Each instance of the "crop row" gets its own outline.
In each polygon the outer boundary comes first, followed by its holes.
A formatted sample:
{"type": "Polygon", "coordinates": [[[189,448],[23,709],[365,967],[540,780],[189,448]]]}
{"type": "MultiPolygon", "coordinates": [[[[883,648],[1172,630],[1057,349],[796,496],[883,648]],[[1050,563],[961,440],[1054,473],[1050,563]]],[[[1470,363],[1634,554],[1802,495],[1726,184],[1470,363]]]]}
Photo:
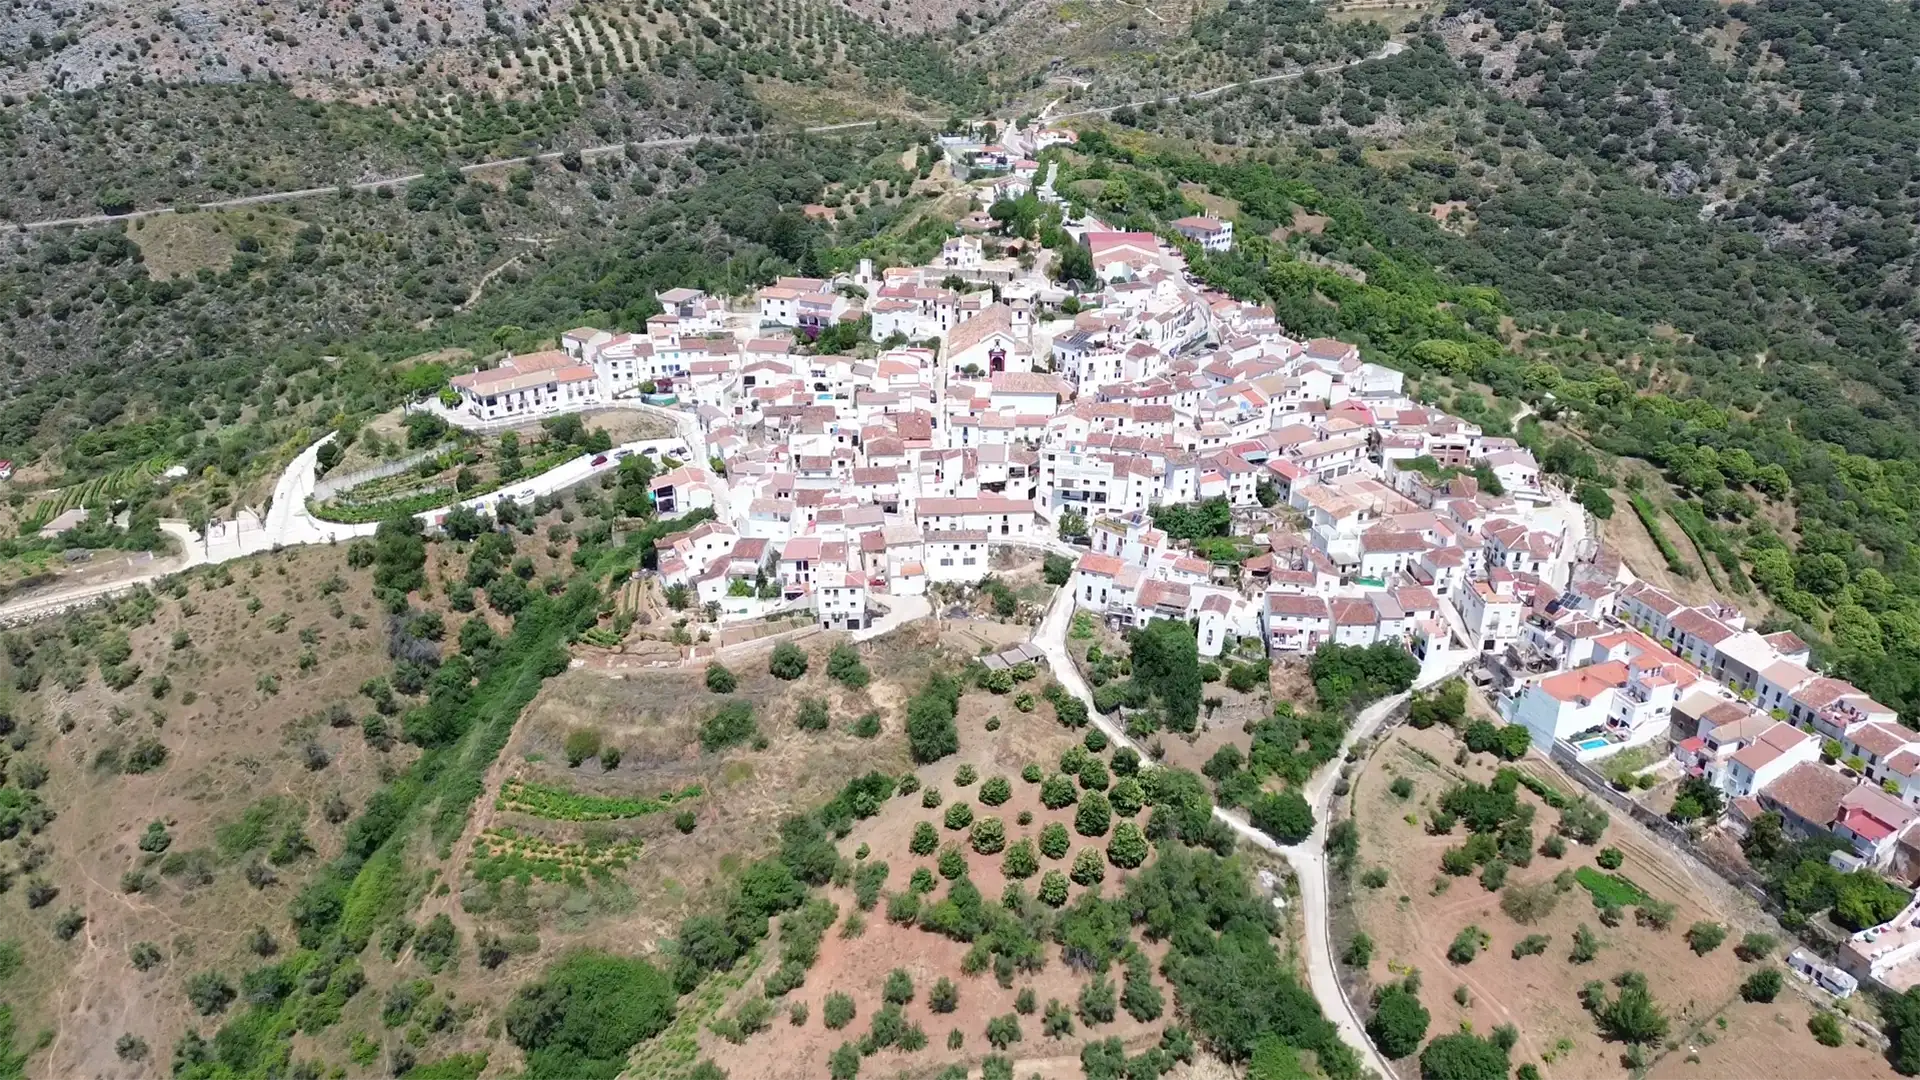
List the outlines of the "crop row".
{"type": "Polygon", "coordinates": [[[62,513],[75,508],[105,506],[137,485],[150,482],[152,477],[169,466],[170,458],[157,457],[93,478],[85,483],[66,487],[41,498],[22,527],[22,533],[34,531],[62,513]]]}
{"type": "Polygon", "coordinates": [[[535,879],[579,883],[585,873],[601,879],[608,879],[613,871],[625,869],[640,852],[643,845],[637,841],[624,841],[601,847],[521,837],[509,829],[488,829],[476,841],[472,874],[481,882],[491,882],[513,879],[525,882],[535,879]]]}
{"type": "Polygon", "coordinates": [[[495,808],[520,812],[543,818],[566,821],[593,821],[640,817],[659,812],[676,804],[701,796],[704,790],[698,785],[690,785],[679,792],[665,792],[653,798],[608,797],[584,794],[553,786],[510,779],[503,787],[495,808]]]}
{"type": "Polygon", "coordinates": [[[1670,514],[1693,543],[1699,553],[1702,564],[1713,578],[1709,555],[1722,566],[1733,589],[1742,596],[1751,595],[1751,584],[1735,552],[1722,532],[1705,518],[1699,508],[1690,503],[1676,503],[1670,509],[1670,514]]]}
{"type": "Polygon", "coordinates": [[[1660,524],[1658,512],[1644,494],[1636,491],[1630,493],[1629,500],[1635,512],[1664,559],[1670,572],[1683,577],[1693,577],[1692,567],[1681,555],[1660,524]]]}

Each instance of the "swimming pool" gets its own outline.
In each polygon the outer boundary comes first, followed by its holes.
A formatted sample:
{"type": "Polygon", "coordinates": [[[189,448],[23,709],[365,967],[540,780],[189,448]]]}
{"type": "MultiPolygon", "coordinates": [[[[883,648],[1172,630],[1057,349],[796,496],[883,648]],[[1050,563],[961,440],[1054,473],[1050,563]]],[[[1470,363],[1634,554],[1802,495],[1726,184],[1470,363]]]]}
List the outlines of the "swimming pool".
{"type": "Polygon", "coordinates": [[[1606,747],[1610,745],[1609,740],[1601,737],[1593,737],[1574,744],[1578,750],[1589,751],[1606,747]]]}

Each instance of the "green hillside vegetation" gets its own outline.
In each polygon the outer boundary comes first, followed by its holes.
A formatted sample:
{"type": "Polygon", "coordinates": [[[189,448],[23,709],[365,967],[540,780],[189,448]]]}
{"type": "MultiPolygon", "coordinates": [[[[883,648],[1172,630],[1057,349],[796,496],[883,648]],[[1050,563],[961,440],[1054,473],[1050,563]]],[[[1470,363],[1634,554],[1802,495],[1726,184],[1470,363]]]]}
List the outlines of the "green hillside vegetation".
{"type": "MultiPolygon", "coordinates": [[[[1734,592],[1747,576],[1842,675],[1909,715],[1920,713],[1920,579],[1912,570],[1909,518],[1920,505],[1920,397],[1908,388],[1915,361],[1904,329],[1917,312],[1902,284],[1865,291],[1832,272],[1823,245],[1769,243],[1782,219],[1700,214],[1701,196],[1669,193],[1645,171],[1568,139],[1561,113],[1577,95],[1544,93],[1521,102],[1486,92],[1436,35],[1421,36],[1401,56],[1330,77],[1280,84],[1250,120],[1247,95],[1141,110],[1131,121],[1146,131],[1245,143],[1256,130],[1292,135],[1231,161],[1197,153],[1181,140],[1142,137],[1121,123],[1090,133],[1065,160],[1062,183],[1089,176],[1104,180],[1094,208],[1119,227],[1154,228],[1195,208],[1176,185],[1194,184],[1241,207],[1234,252],[1195,258],[1199,274],[1234,293],[1270,303],[1290,332],[1355,340],[1369,357],[1410,372],[1420,395],[1502,431],[1480,387],[1536,410],[1515,434],[1553,471],[1572,479],[1606,480],[1609,455],[1641,457],[1661,469],[1684,506],[1678,520],[1734,592]],[[1378,155],[1366,127],[1383,114],[1419,124],[1406,149],[1378,155]],[[1269,239],[1299,208],[1325,221],[1320,232],[1269,239]],[[1448,202],[1466,207],[1471,225],[1445,227],[1425,210],[1448,202]],[[1789,506],[1795,536],[1781,533],[1779,510],[1789,506]]],[[[1891,35],[1892,56],[1920,37],[1909,10],[1844,11],[1891,35]]],[[[1906,258],[1911,227],[1896,223],[1853,235],[1906,258]]],[[[1644,44],[1653,26],[1606,30],[1611,14],[1581,9],[1585,23],[1644,44]]],[[[1763,103],[1728,102],[1719,110],[1746,109],[1743,131],[1773,115],[1763,103]]],[[[1898,111],[1890,123],[1914,124],[1904,91],[1875,106],[1898,111]]],[[[1832,187],[1842,174],[1823,162],[1799,172],[1832,187]]],[[[1796,79],[1813,89],[1812,71],[1795,66],[1761,80],[1796,79]]],[[[1683,20],[1660,32],[1675,43],[1696,32],[1683,20]]],[[[1876,272],[1905,279],[1904,263],[1881,261],[1876,272]]],[[[1758,65],[1744,50],[1717,65],[1758,65]]],[[[1889,188],[1901,201],[1914,186],[1901,179],[1889,188]]],[[[1622,93],[1654,80],[1622,78],[1622,93]]]]}

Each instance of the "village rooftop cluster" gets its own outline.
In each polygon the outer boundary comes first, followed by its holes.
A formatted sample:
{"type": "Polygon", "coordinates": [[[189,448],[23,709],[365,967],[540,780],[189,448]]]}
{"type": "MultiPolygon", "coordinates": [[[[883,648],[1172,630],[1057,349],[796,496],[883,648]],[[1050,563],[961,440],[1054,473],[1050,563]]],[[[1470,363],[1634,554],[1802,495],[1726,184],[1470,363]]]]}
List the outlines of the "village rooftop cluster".
{"type": "MultiPolygon", "coordinates": [[[[1184,252],[1231,247],[1232,223],[1194,215],[1159,234],[1115,231],[1093,217],[1065,223],[1100,278],[1096,289],[1070,294],[1045,275],[1048,252],[1017,259],[986,213],[974,212],[927,266],[860,269],[835,279],[783,278],[735,305],[691,288],[668,289],[642,332],[573,329],[556,349],[455,378],[455,423],[491,424],[643,398],[696,417],[707,460],[679,464],[651,481],[661,515],[712,508],[716,518],[661,541],[660,577],[731,620],[808,607],[823,628],[863,629],[895,598],[983,580],[993,548],[1010,545],[1071,555],[1074,605],[1121,629],[1168,617],[1192,622],[1203,657],[1254,638],[1275,658],[1320,647],[1397,642],[1428,663],[1462,654],[1507,721],[1526,726],[1536,746],[1592,763],[1635,746],[1672,746],[1672,768],[1707,779],[1728,795],[1735,830],[1776,809],[1796,834],[1828,832],[1849,842],[1839,861],[1911,880],[1920,873],[1920,738],[1855,687],[1812,670],[1807,645],[1790,633],[1758,634],[1731,605],[1692,607],[1641,581],[1592,541],[1589,517],[1517,442],[1409,399],[1399,371],[1365,361],[1352,343],[1292,337],[1269,310],[1208,289],[1189,273],[1184,252]],[[1230,505],[1243,556],[1217,562],[1155,525],[1159,510],[1219,499],[1230,505]],[[822,354],[808,344],[824,331],[865,322],[873,356],[822,354]]],[[[1053,206],[1063,201],[1025,156],[1068,134],[1011,130],[1004,145],[970,148],[982,204],[1034,191],[1053,206]]],[[[1848,968],[1887,983],[1920,982],[1920,909],[1857,939],[1848,968]]]]}

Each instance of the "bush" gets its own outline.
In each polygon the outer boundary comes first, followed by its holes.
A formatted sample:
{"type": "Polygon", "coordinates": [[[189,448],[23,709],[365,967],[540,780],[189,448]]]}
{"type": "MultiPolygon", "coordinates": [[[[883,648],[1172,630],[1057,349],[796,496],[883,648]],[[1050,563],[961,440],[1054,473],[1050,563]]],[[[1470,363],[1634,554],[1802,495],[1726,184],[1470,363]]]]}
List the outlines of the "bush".
{"type": "Polygon", "coordinates": [[[1507,1076],[1509,1069],[1508,1053],[1491,1041],[1465,1032],[1436,1037],[1420,1054],[1420,1073],[1422,1080],[1483,1080],[1507,1076]]]}
{"type": "Polygon", "coordinates": [[[1609,821],[1606,811],[1589,796],[1582,796],[1572,803],[1561,808],[1558,828],[1561,833],[1578,843],[1589,845],[1596,844],[1604,833],[1609,821]]]}
{"type": "Polygon", "coordinates": [[[1023,880],[1030,877],[1039,871],[1039,865],[1032,840],[1022,839],[1009,848],[1003,861],[1002,870],[1003,875],[1012,880],[1023,880]]]}
{"type": "Polygon", "coordinates": [[[1085,886],[1098,885],[1104,878],[1104,861],[1099,850],[1092,848],[1084,848],[1075,855],[1070,874],[1073,882],[1085,886]]]}
{"type": "Polygon", "coordinates": [[[632,1046],[658,1033],[672,1017],[675,995],[671,981],[646,961],[588,951],[571,953],[552,967],[543,980],[520,987],[506,1009],[505,1028],[509,1037],[527,1053],[527,1075],[534,1077],[557,1077],[617,1071],[632,1046]]]}
{"type": "Polygon", "coordinates": [[[1414,789],[1414,783],[1409,777],[1398,777],[1389,786],[1389,791],[1393,796],[1404,800],[1410,797],[1414,789]]]}
{"type": "Polygon", "coordinates": [[[1543,934],[1530,934],[1523,938],[1513,946],[1511,954],[1513,959],[1519,959],[1544,953],[1550,942],[1550,936],[1543,934]]]}
{"type": "Polygon", "coordinates": [[[1066,857],[1070,847],[1070,837],[1065,824],[1054,822],[1043,827],[1039,840],[1039,851],[1047,858],[1056,860],[1066,857]]]}
{"type": "Polygon", "coordinates": [[[851,1042],[844,1042],[830,1054],[828,1063],[830,1080],[854,1080],[858,1075],[862,1059],[859,1047],[851,1042]]]}
{"type": "Polygon", "coordinates": [[[1043,1036],[1047,1038],[1061,1038],[1072,1035],[1074,1029],[1072,1011],[1063,1003],[1056,999],[1048,999],[1043,1016],[1043,1036]]]}
{"type": "Polygon", "coordinates": [[[1832,1013],[1823,1010],[1815,1013],[1808,1021],[1808,1029],[1820,1044],[1829,1047],[1838,1047],[1845,1041],[1842,1026],[1832,1013]]]}
{"type": "Polygon", "coordinates": [[[734,673],[717,661],[709,663],[705,671],[705,686],[710,692],[721,695],[734,693],[737,687],[737,678],[734,673]]]}
{"type": "Polygon", "coordinates": [[[170,847],[172,840],[171,835],[161,821],[151,821],[137,843],[139,850],[152,854],[162,854],[170,847]]]}
{"type": "Polygon", "coordinates": [[[1041,901],[1051,907],[1058,908],[1066,902],[1069,892],[1069,885],[1067,877],[1057,870],[1049,870],[1042,876],[1037,895],[1041,901]]]}
{"type": "Polygon", "coordinates": [[[824,731],[830,726],[831,720],[827,704],[824,699],[812,696],[801,697],[794,721],[796,727],[804,731],[824,731]]]}
{"type": "Polygon", "coordinates": [[[1569,958],[1572,963],[1589,963],[1596,957],[1601,945],[1598,939],[1586,924],[1582,923],[1576,927],[1573,939],[1573,946],[1569,958]]]}
{"type": "Polygon", "coordinates": [[[1078,797],[1073,782],[1065,776],[1057,774],[1047,778],[1042,784],[1040,795],[1043,806],[1049,809],[1059,809],[1074,803],[1078,797]]]}
{"type": "Polygon", "coordinates": [[[898,1005],[905,1005],[912,1001],[914,994],[913,980],[905,969],[897,968],[889,972],[884,983],[882,997],[885,1002],[898,1005]]]}
{"type": "Polygon", "coordinates": [[[1081,799],[1075,815],[1075,831],[1080,835],[1091,838],[1103,836],[1110,830],[1112,818],[1111,806],[1104,794],[1091,790],[1081,799]]]}
{"type": "Polygon", "coordinates": [[[1778,968],[1768,967],[1755,972],[1740,985],[1739,993],[1744,1001],[1759,1003],[1772,1003],[1783,985],[1783,978],[1778,968]]]}
{"type": "Polygon", "coordinates": [[[943,878],[954,880],[964,876],[966,871],[966,862],[964,854],[957,846],[949,845],[940,852],[937,865],[939,872],[943,878]]]}
{"type": "Polygon", "coordinates": [[[950,1014],[956,1010],[959,997],[957,986],[947,977],[941,976],[930,990],[928,1000],[930,1009],[937,1014],[950,1014]]]}
{"type": "Polygon", "coordinates": [[[1002,805],[1011,798],[1011,785],[1005,777],[995,776],[988,779],[981,785],[978,795],[979,800],[985,805],[995,807],[1002,805]]]}
{"type": "Polygon", "coordinates": [[[889,897],[885,915],[889,922],[900,925],[910,925],[918,919],[921,906],[918,894],[910,891],[893,894],[889,897]]]}
{"type": "Polygon", "coordinates": [[[809,659],[805,651],[791,642],[783,642],[775,646],[769,658],[769,673],[775,677],[784,681],[797,680],[806,674],[809,664],[809,659]]]}
{"type": "Polygon", "coordinates": [[[1136,949],[1128,954],[1126,961],[1125,980],[1121,996],[1121,1007],[1137,1021],[1144,1023],[1159,1020],[1165,1009],[1164,995],[1152,981],[1152,965],[1146,955],[1136,949]]]}
{"type": "Polygon", "coordinates": [[[1117,1012],[1117,995],[1113,985],[1106,975],[1102,974],[1082,985],[1078,998],[1076,1012],[1081,1022],[1088,1027],[1112,1022],[1117,1012]]]}
{"type": "Polygon", "coordinates": [[[1509,865],[1503,861],[1497,859],[1487,863],[1480,876],[1480,883],[1484,889],[1490,892],[1496,892],[1504,887],[1509,865]]]}
{"type": "Polygon", "coordinates": [[[86,924],[86,913],[77,907],[70,907],[60,912],[60,919],[54,919],[54,937],[63,942],[71,942],[86,924]]]}
{"type": "Polygon", "coordinates": [[[1252,824],[1280,843],[1290,845],[1301,843],[1311,835],[1315,824],[1315,818],[1304,797],[1295,789],[1279,794],[1267,793],[1257,797],[1249,807],[1249,818],[1252,824]]]}
{"type": "Polygon", "coordinates": [[[935,674],[922,690],[909,699],[906,710],[905,726],[910,752],[915,762],[925,765],[958,751],[959,743],[955,715],[962,688],[958,682],[949,676],[935,674]]]}
{"type": "Polygon", "coordinates": [[[1447,951],[1447,959],[1454,964],[1464,965],[1473,962],[1483,942],[1483,932],[1476,925],[1469,925],[1461,930],[1452,941],[1447,951]]]}
{"type": "Polygon", "coordinates": [[[1547,836],[1540,846],[1541,853],[1548,857],[1558,859],[1564,857],[1567,849],[1566,840],[1560,835],[1556,833],[1547,836]]]}
{"type": "Polygon", "coordinates": [[[1108,859],[1115,866],[1124,869],[1133,869],[1144,863],[1149,853],[1148,842],[1137,825],[1123,821],[1114,830],[1107,848],[1108,859]]]}
{"type": "Polygon", "coordinates": [[[1006,841],[1004,823],[998,817],[986,817],[974,822],[970,831],[970,844],[975,851],[984,855],[996,854],[1004,849],[1006,841]]]}
{"type": "Polygon", "coordinates": [[[910,852],[917,856],[924,856],[932,853],[938,848],[938,835],[933,824],[923,821],[916,824],[909,845],[910,852]]]}
{"type": "Polygon", "coordinates": [[[1603,869],[1611,871],[1620,868],[1624,862],[1624,855],[1616,848],[1608,847],[1600,850],[1596,858],[1597,865],[1603,869]]]}
{"type": "Polygon", "coordinates": [[[599,757],[602,747],[602,735],[597,728],[574,728],[569,731],[564,741],[564,750],[569,767],[578,767],[586,760],[599,757]]]}
{"type": "Polygon", "coordinates": [[[991,1019],[987,1024],[985,1033],[987,1041],[996,1049],[1003,1050],[1022,1039],[1022,1035],[1017,1015],[1009,1013],[991,1019]]]}
{"type": "Polygon", "coordinates": [[[186,995],[200,1016],[209,1016],[224,1011],[237,997],[237,991],[226,978],[217,972],[208,971],[199,973],[190,978],[186,985],[186,995]]]}
{"type": "Polygon", "coordinates": [[[747,701],[734,699],[723,704],[702,724],[699,732],[702,749],[707,752],[714,752],[748,742],[759,734],[751,705],[747,701]]]}
{"type": "Polygon", "coordinates": [[[1517,884],[1506,889],[1501,900],[1501,909],[1513,920],[1523,925],[1533,925],[1550,915],[1557,905],[1559,892],[1550,882],[1536,881],[1517,884]]]}
{"type": "Polygon", "coordinates": [[[1088,754],[1080,763],[1077,772],[1077,778],[1082,789],[1089,791],[1097,791],[1104,792],[1110,785],[1110,776],[1105,764],[1100,758],[1088,754]]]}
{"type": "Polygon", "coordinates": [[[853,1000],[845,993],[836,991],[828,994],[823,1003],[822,1010],[823,1021],[830,1030],[841,1030],[851,1023],[856,1014],[853,1000]]]}
{"type": "Polygon", "coordinates": [[[1687,931],[1685,936],[1690,948],[1698,955],[1704,956],[1720,946],[1727,936],[1727,928],[1723,925],[1715,922],[1701,921],[1693,924],[1687,931]]]}
{"type": "Polygon", "coordinates": [[[829,654],[827,671],[828,677],[851,689],[862,689],[869,684],[871,677],[856,648],[849,643],[843,642],[834,647],[829,654]]]}
{"type": "Polygon", "coordinates": [[[1676,904],[1649,899],[1636,906],[1635,917],[1636,922],[1655,930],[1667,930],[1677,912],[1676,904]]]}
{"type": "Polygon", "coordinates": [[[945,827],[949,830],[957,831],[968,827],[974,821],[974,814],[969,803],[957,802],[948,806],[944,816],[945,827]]]}
{"type": "Polygon", "coordinates": [[[1390,1059],[1404,1058],[1417,1051],[1425,1037],[1431,1019],[1428,1011],[1419,1001],[1418,996],[1397,984],[1390,986],[1381,994],[1373,1016],[1367,1021],[1367,1032],[1384,1056],[1390,1059]]]}
{"type": "Polygon", "coordinates": [[[1343,962],[1351,966],[1364,968],[1370,964],[1374,950],[1374,944],[1370,936],[1363,931],[1354,933],[1342,955],[1343,962]]]}

